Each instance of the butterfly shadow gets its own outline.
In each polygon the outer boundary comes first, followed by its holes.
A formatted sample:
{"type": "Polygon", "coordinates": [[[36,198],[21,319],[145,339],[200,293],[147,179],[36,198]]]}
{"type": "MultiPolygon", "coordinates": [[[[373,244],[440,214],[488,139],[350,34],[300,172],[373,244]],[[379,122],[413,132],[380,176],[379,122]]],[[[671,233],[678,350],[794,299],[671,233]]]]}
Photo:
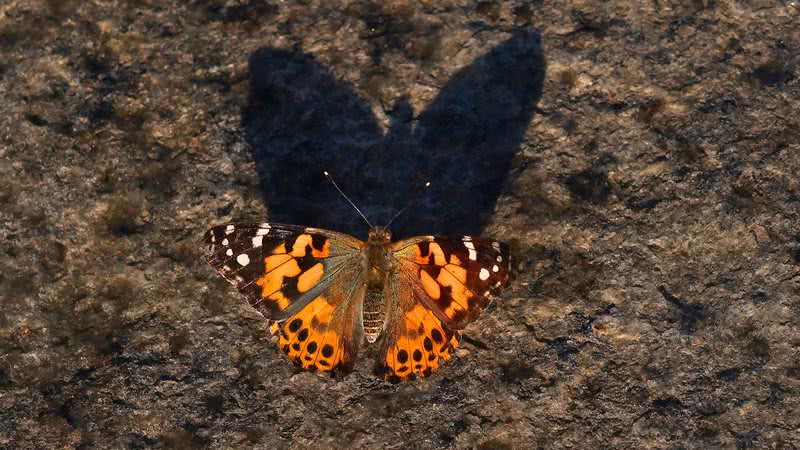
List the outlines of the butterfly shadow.
{"type": "Polygon", "coordinates": [[[250,98],[241,118],[259,175],[269,220],[325,228],[365,237],[366,225],[325,179],[322,171],[331,172],[343,190],[375,225],[383,225],[429,180],[433,185],[391,226],[395,238],[421,234],[478,234],[491,217],[508,172],[542,92],[545,64],[539,33],[528,29],[513,31],[511,37],[457,72],[446,84],[435,99],[415,118],[407,101],[400,98],[390,113],[389,130],[382,130],[368,103],[355,92],[355,87],[337,79],[310,54],[262,47],[250,56],[250,98]]]}

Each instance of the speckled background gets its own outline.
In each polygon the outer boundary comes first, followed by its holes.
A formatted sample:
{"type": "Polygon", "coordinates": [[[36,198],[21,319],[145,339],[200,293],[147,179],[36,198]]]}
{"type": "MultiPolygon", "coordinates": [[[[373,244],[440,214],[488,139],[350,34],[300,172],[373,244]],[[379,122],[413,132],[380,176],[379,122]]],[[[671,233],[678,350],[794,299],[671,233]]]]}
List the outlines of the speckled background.
{"type": "Polygon", "coordinates": [[[402,448],[800,448],[800,180],[800,4],[795,1],[742,0],[646,1],[352,1],[70,1],[2,0],[0,9],[0,448],[402,448]],[[435,184],[396,226],[400,235],[477,231],[511,243],[519,275],[500,299],[467,329],[462,347],[441,373],[421,381],[391,386],[371,376],[369,360],[339,379],[297,372],[266,336],[263,321],[202,259],[201,235],[208,226],[225,221],[267,218],[335,228],[363,236],[367,230],[319,173],[330,170],[373,220],[380,223],[427,178],[435,184]]]}

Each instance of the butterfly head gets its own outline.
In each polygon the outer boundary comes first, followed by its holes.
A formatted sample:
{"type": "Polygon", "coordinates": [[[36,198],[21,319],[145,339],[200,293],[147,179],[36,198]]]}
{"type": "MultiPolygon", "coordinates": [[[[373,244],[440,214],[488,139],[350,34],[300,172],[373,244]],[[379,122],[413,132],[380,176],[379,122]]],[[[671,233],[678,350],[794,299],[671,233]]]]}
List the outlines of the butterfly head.
{"type": "Polygon", "coordinates": [[[373,244],[387,244],[391,242],[391,232],[385,227],[376,226],[371,228],[368,235],[368,243],[373,244]]]}

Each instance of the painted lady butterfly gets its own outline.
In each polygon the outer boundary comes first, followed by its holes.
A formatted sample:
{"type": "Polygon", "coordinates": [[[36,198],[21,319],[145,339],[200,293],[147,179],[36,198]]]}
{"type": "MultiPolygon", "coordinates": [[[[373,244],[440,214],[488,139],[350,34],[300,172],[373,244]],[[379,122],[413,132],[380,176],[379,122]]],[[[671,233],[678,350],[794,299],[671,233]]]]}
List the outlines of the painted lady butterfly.
{"type": "Polygon", "coordinates": [[[391,232],[385,227],[372,227],[365,242],[348,235],[328,230],[273,223],[250,224],[234,223],[212,227],[204,236],[210,251],[207,262],[240,290],[258,311],[270,320],[272,332],[278,335],[278,345],[295,364],[309,371],[351,371],[364,339],[371,344],[380,339],[375,372],[392,383],[431,375],[451,356],[460,339],[460,331],[473,320],[510,279],[509,249],[506,244],[488,239],[465,236],[458,238],[422,236],[391,242],[391,232]]]}

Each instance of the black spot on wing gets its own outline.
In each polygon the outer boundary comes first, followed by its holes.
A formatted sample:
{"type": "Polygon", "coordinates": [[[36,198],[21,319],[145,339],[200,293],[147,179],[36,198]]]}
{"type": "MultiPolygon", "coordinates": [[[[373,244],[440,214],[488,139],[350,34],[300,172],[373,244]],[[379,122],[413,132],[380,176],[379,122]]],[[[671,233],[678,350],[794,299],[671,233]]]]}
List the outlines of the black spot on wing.
{"type": "Polygon", "coordinates": [[[324,246],[327,241],[326,237],[320,234],[312,234],[312,246],[315,250],[319,251],[323,250],[324,246]]]}
{"type": "Polygon", "coordinates": [[[299,332],[297,337],[299,342],[301,342],[305,341],[308,337],[309,332],[308,328],[304,328],[299,332]]]}
{"type": "Polygon", "coordinates": [[[287,235],[284,239],[283,243],[285,247],[287,253],[293,252],[292,251],[293,247],[299,236],[297,235],[287,235]]]}
{"type": "Polygon", "coordinates": [[[295,259],[301,271],[300,273],[305,272],[320,262],[320,259],[311,256],[311,252],[307,250],[306,256],[300,257],[295,259]]]}
{"type": "Polygon", "coordinates": [[[452,320],[458,329],[460,329],[467,325],[467,312],[462,309],[458,309],[453,312],[452,320]]]}
{"type": "Polygon", "coordinates": [[[429,265],[422,268],[419,270],[424,270],[430,276],[435,280],[437,279],[443,266],[429,265]]]}
{"type": "Polygon", "coordinates": [[[452,291],[452,286],[440,286],[440,294],[439,298],[434,301],[443,311],[450,307],[453,302],[452,291]]]}
{"type": "Polygon", "coordinates": [[[294,299],[298,298],[301,294],[297,288],[298,284],[298,277],[286,278],[285,276],[280,292],[288,299],[294,299]]]}
{"type": "MultiPolygon", "coordinates": [[[[405,363],[408,359],[408,355],[406,351],[404,350],[400,350],[397,354],[397,360],[401,363],[405,363]]],[[[400,372],[400,370],[397,371],[400,372]]]]}
{"type": "Polygon", "coordinates": [[[449,260],[449,255],[456,254],[460,259],[464,259],[461,255],[467,256],[467,251],[460,239],[442,238],[436,238],[435,241],[440,247],[447,257],[448,262],[449,260]]]}
{"type": "Polygon", "coordinates": [[[419,249],[421,257],[427,257],[430,253],[430,242],[428,241],[424,241],[417,244],[417,245],[419,249]]]}

